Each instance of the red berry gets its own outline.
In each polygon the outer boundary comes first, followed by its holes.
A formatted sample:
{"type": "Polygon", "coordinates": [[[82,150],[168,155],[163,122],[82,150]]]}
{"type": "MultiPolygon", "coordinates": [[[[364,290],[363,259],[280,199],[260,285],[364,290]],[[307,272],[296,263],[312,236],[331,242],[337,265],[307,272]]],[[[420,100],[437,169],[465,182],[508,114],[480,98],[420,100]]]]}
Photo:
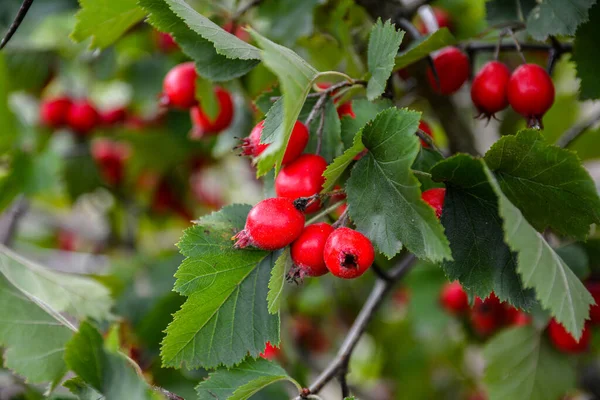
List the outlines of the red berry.
{"type": "MultiPolygon", "coordinates": [[[[294,200],[301,197],[308,197],[317,194],[322,190],[325,179],[323,173],[327,167],[327,163],[325,159],[319,155],[309,154],[303,154],[294,161],[283,167],[275,180],[275,191],[278,197],[284,197],[294,200]]],[[[309,213],[317,211],[320,206],[320,201],[315,201],[307,207],[305,211],[309,213]]]]}
{"type": "MultiPolygon", "coordinates": [[[[424,132],[428,135],[433,138],[433,132],[431,128],[425,121],[421,120],[419,123],[418,129],[422,130],[424,132]]],[[[421,139],[419,139],[422,146],[426,148],[430,147],[429,146],[426,142],[421,139]]]]}
{"type": "Polygon", "coordinates": [[[233,119],[234,107],[233,101],[231,95],[225,90],[216,86],[215,91],[219,105],[219,110],[216,117],[213,121],[209,116],[205,114],[200,105],[191,108],[190,115],[193,123],[193,127],[191,137],[197,139],[207,135],[211,135],[219,133],[229,127],[233,119]]]}
{"type": "Polygon", "coordinates": [[[166,53],[170,53],[178,50],[179,48],[177,44],[171,35],[167,33],[156,31],[154,31],[154,39],[157,47],[161,52],[166,53]]]}
{"type": "Polygon", "coordinates": [[[76,251],[77,246],[77,242],[78,242],[76,233],[65,229],[60,229],[57,235],[58,248],[63,251],[70,251],[68,252],[76,251]]]}
{"type": "Polygon", "coordinates": [[[109,139],[99,139],[93,142],[91,151],[92,155],[99,167],[100,171],[107,182],[112,185],[118,185],[123,181],[125,169],[125,161],[128,157],[130,152],[129,148],[126,144],[113,141],[109,139]]]}
{"type": "Polygon", "coordinates": [[[524,312],[508,304],[505,304],[505,324],[512,326],[523,326],[531,324],[531,317],[524,312]]]}
{"type": "Polygon", "coordinates": [[[361,233],[349,228],[343,227],[337,229],[329,235],[324,248],[324,255],[326,266],[333,275],[345,279],[352,279],[360,276],[372,265],[375,256],[373,246],[370,240],[361,233]]]}
{"type": "MultiPolygon", "coordinates": [[[[282,162],[283,165],[290,163],[299,157],[304,150],[308,142],[309,138],[308,130],[304,124],[298,121],[294,125],[282,162]]],[[[252,130],[250,134],[247,138],[242,139],[242,154],[255,157],[258,157],[269,145],[260,143],[260,139],[264,126],[264,120],[258,123],[252,130]]]]}
{"type": "Polygon", "coordinates": [[[440,84],[438,85],[436,81],[432,70],[428,67],[427,74],[429,82],[434,91],[444,95],[449,95],[459,90],[469,77],[470,66],[468,57],[456,47],[446,47],[433,56],[433,62],[438,75],[440,84]]]}
{"type": "Polygon", "coordinates": [[[594,299],[597,304],[590,307],[590,322],[593,324],[600,324],[600,282],[587,282],[586,286],[588,290],[594,299]]]}
{"type": "Polygon", "coordinates": [[[510,76],[510,71],[506,65],[497,61],[493,61],[486,63],[473,80],[471,88],[471,97],[474,104],[480,113],[488,117],[492,117],[495,113],[505,109],[508,105],[507,89],[510,76]]]}
{"type": "MultiPolygon", "coordinates": [[[[451,30],[451,17],[449,13],[445,10],[439,7],[434,6],[432,9],[439,28],[445,27],[451,30]]],[[[418,29],[420,33],[424,35],[430,33],[426,26],[420,18],[417,18],[414,25],[418,29]]]]}
{"type": "Polygon", "coordinates": [[[332,226],[326,223],[316,223],[305,227],[300,236],[293,243],[291,247],[291,256],[294,263],[299,267],[302,274],[314,277],[323,275],[328,272],[323,255],[325,244],[329,235],[335,230],[332,226]]]}
{"type": "Polygon", "coordinates": [[[195,82],[197,77],[195,67],[193,62],[187,62],[178,65],[171,69],[164,78],[163,85],[163,94],[161,100],[163,105],[186,109],[190,108],[196,104],[195,82]]]}
{"type": "Polygon", "coordinates": [[[325,351],[329,348],[330,344],[328,339],[324,332],[319,328],[318,324],[314,324],[309,317],[299,316],[292,319],[292,336],[301,349],[305,350],[306,349],[317,353],[321,353],[325,351]]]}
{"type": "Polygon", "coordinates": [[[159,183],[154,195],[152,203],[152,210],[159,214],[165,214],[171,210],[183,218],[184,220],[189,221],[193,219],[191,212],[187,208],[168,180],[163,178],[159,183]]]}
{"type": "Polygon", "coordinates": [[[546,70],[539,66],[534,64],[525,64],[518,67],[512,74],[508,83],[508,100],[512,108],[518,113],[528,119],[530,126],[541,122],[541,118],[553,104],[555,95],[555,91],[553,83],[549,75],[546,70]]]}
{"type": "Polygon", "coordinates": [[[446,283],[443,287],[441,293],[440,300],[442,307],[452,314],[460,314],[466,312],[469,308],[468,297],[466,293],[459,282],[455,281],[456,282],[446,283]]]}
{"type": "Polygon", "coordinates": [[[337,111],[339,118],[341,118],[346,115],[352,118],[355,118],[356,116],[353,110],[351,102],[346,102],[337,107],[337,111]]]}
{"type": "Polygon", "coordinates": [[[250,245],[265,250],[274,250],[282,248],[291,243],[299,237],[304,227],[305,219],[304,214],[297,210],[293,204],[293,200],[285,198],[269,198],[260,202],[252,208],[247,217],[245,228],[233,237],[237,240],[234,246],[238,248],[244,248],[250,245]]]}
{"type": "Polygon", "coordinates": [[[273,346],[270,342],[266,342],[264,351],[258,355],[262,358],[270,360],[276,358],[281,350],[277,347],[273,346]]]}
{"type": "Polygon", "coordinates": [[[422,192],[422,199],[434,209],[437,218],[441,218],[443,207],[445,197],[445,193],[446,189],[444,188],[434,188],[422,192]]]}
{"type": "Polygon", "coordinates": [[[497,298],[493,292],[489,297],[484,300],[477,298],[475,299],[475,303],[471,312],[471,321],[473,329],[481,336],[487,336],[492,334],[504,324],[504,309],[498,298],[497,298]]]}
{"type": "Polygon", "coordinates": [[[43,125],[52,128],[57,128],[66,124],[67,120],[67,116],[72,103],[68,97],[58,97],[52,99],[42,100],[40,107],[40,120],[43,125]]]}
{"type": "Polygon", "coordinates": [[[585,325],[581,337],[578,341],[558,322],[554,319],[549,322],[548,331],[549,336],[554,346],[560,351],[568,353],[580,353],[586,351],[589,345],[591,335],[588,322],[585,325]]]}
{"type": "Polygon", "coordinates": [[[223,25],[223,29],[227,32],[234,35],[241,40],[247,42],[249,42],[251,38],[250,35],[242,26],[238,25],[234,26],[233,21],[229,21],[223,25]]]}
{"type": "Polygon", "coordinates": [[[125,108],[119,107],[120,108],[115,108],[104,111],[100,113],[100,117],[101,121],[104,126],[111,126],[123,123],[127,117],[127,112],[125,108]]]}
{"type": "Polygon", "coordinates": [[[67,122],[70,128],[78,135],[85,135],[97,127],[97,126],[100,121],[99,115],[94,106],[88,100],[80,100],[72,104],[67,114],[67,122]]]}

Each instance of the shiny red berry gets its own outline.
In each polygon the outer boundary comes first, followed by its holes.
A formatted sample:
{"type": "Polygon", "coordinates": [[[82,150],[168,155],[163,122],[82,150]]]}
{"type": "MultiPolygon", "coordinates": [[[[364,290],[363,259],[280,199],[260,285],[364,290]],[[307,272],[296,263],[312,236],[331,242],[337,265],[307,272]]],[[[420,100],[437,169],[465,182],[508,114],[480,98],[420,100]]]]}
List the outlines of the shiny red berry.
{"type": "MultiPolygon", "coordinates": [[[[309,197],[319,193],[323,188],[324,180],[323,173],[327,167],[327,163],[325,159],[319,155],[309,154],[303,154],[294,161],[283,167],[275,180],[275,191],[278,197],[284,197],[294,200],[301,197],[309,197]]],[[[320,201],[315,201],[307,207],[305,211],[309,213],[317,211],[320,206],[320,201]]]]}
{"type": "Polygon", "coordinates": [[[100,121],[99,115],[95,107],[87,100],[80,100],[72,104],[67,114],[67,122],[70,128],[78,135],[85,135],[97,127],[100,121]]]}
{"type": "Polygon", "coordinates": [[[489,336],[501,328],[504,322],[504,308],[497,297],[492,293],[489,297],[484,300],[477,298],[475,299],[475,303],[471,312],[471,323],[475,332],[482,336],[489,336]]]}
{"type": "Polygon", "coordinates": [[[498,61],[490,61],[480,70],[473,80],[471,88],[471,96],[473,103],[480,113],[488,118],[492,116],[496,113],[504,109],[508,106],[507,88],[510,77],[510,71],[506,65],[498,61]]]}
{"type": "MultiPolygon", "coordinates": [[[[439,7],[434,6],[432,9],[439,28],[445,27],[451,30],[452,29],[451,22],[451,17],[449,13],[445,10],[439,7]]],[[[418,29],[420,33],[424,35],[432,32],[429,31],[427,27],[420,18],[417,18],[414,25],[418,29]]]]}
{"type": "Polygon", "coordinates": [[[326,223],[316,223],[305,227],[300,236],[291,244],[291,256],[294,263],[299,269],[301,279],[304,275],[314,277],[323,275],[328,272],[323,255],[326,241],[329,236],[334,230],[332,226],[326,223]]]}
{"type": "Polygon", "coordinates": [[[197,76],[196,70],[193,62],[187,62],[178,65],[171,69],[164,78],[163,85],[163,93],[161,99],[161,104],[168,106],[184,109],[190,108],[197,103],[196,99],[195,84],[197,76]]]}
{"type": "Polygon", "coordinates": [[[432,70],[428,67],[427,76],[431,87],[438,93],[445,95],[449,95],[454,93],[459,90],[469,77],[470,69],[469,58],[461,51],[455,47],[446,47],[433,56],[433,62],[439,78],[439,86],[437,83],[432,70]]]}
{"type": "Polygon", "coordinates": [[[97,139],[92,144],[91,153],[99,168],[102,175],[108,184],[115,185],[122,183],[124,177],[125,167],[125,160],[129,157],[130,151],[129,147],[125,143],[121,143],[108,139],[97,139]]]}
{"type": "Polygon", "coordinates": [[[43,125],[52,128],[58,128],[66,124],[67,120],[67,115],[72,103],[68,97],[59,97],[55,98],[42,100],[40,107],[40,120],[43,125]]]}
{"type": "Polygon", "coordinates": [[[525,64],[518,67],[512,74],[508,83],[508,100],[512,108],[518,113],[527,118],[530,126],[541,124],[541,118],[547,112],[554,102],[555,94],[555,89],[551,78],[545,69],[535,64],[525,64]]]}
{"type": "Polygon", "coordinates": [[[190,114],[193,125],[191,138],[197,139],[206,136],[216,134],[228,128],[233,120],[234,110],[234,105],[233,100],[229,92],[217,86],[215,90],[216,97],[219,105],[219,110],[216,118],[212,119],[202,111],[201,105],[192,107],[190,111],[190,114]]]}
{"type": "Polygon", "coordinates": [[[433,208],[437,217],[440,218],[442,214],[445,196],[446,188],[434,188],[422,192],[422,199],[433,208]]]}
{"type": "Polygon", "coordinates": [[[349,228],[343,227],[337,229],[329,235],[324,248],[324,255],[326,266],[333,275],[345,279],[352,279],[360,276],[372,265],[375,255],[373,246],[370,240],[365,236],[359,232],[349,228]]]}
{"type": "Polygon", "coordinates": [[[443,308],[452,314],[460,314],[466,312],[469,308],[468,297],[466,293],[459,282],[455,281],[456,282],[447,283],[443,286],[440,297],[440,302],[443,308]]]}
{"type": "Polygon", "coordinates": [[[126,109],[122,107],[117,107],[119,108],[115,108],[100,112],[100,118],[102,125],[109,127],[123,123],[127,117],[127,113],[126,109]]]}
{"type": "Polygon", "coordinates": [[[587,282],[586,286],[588,290],[594,299],[597,304],[590,307],[590,322],[593,324],[600,324],[600,282],[587,282]]]}
{"type": "MultiPolygon", "coordinates": [[[[308,142],[309,138],[308,130],[304,124],[298,121],[294,125],[282,162],[283,165],[290,163],[299,157],[304,150],[308,142]]],[[[252,130],[250,134],[247,138],[242,139],[242,154],[247,156],[258,157],[270,144],[261,144],[260,139],[264,126],[264,120],[258,123],[252,130]]]]}
{"type": "Polygon", "coordinates": [[[277,357],[280,351],[281,350],[277,347],[273,346],[270,342],[266,342],[264,351],[258,355],[261,356],[259,357],[266,359],[271,360],[277,357]]]}
{"type": "Polygon", "coordinates": [[[244,248],[248,246],[253,246],[265,250],[276,250],[287,246],[299,237],[304,227],[305,219],[304,214],[297,210],[293,204],[293,200],[285,198],[269,198],[260,202],[252,208],[247,217],[244,229],[234,236],[236,248],[244,248]]]}
{"type": "Polygon", "coordinates": [[[551,341],[558,350],[568,353],[580,353],[586,351],[589,345],[591,335],[589,325],[590,324],[586,323],[581,337],[578,341],[558,322],[554,319],[552,319],[549,324],[548,329],[548,333],[551,341]]]}
{"type": "Polygon", "coordinates": [[[356,116],[354,112],[352,107],[352,103],[350,101],[342,104],[337,107],[337,112],[340,119],[344,116],[348,116],[352,118],[355,118],[356,116]]]}
{"type": "MultiPolygon", "coordinates": [[[[433,133],[432,129],[425,121],[421,120],[419,123],[418,129],[422,130],[424,132],[433,139],[433,133]]],[[[422,146],[426,148],[430,147],[429,146],[426,142],[421,139],[419,139],[422,146]]]]}

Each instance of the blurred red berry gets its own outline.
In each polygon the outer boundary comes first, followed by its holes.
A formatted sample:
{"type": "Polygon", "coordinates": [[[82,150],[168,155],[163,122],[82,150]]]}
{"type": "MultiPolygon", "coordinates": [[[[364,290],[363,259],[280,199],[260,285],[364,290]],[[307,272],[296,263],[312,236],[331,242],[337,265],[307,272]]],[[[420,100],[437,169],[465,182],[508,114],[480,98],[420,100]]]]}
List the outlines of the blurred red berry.
{"type": "Polygon", "coordinates": [[[190,111],[190,114],[193,125],[191,136],[191,138],[196,139],[202,138],[202,137],[216,134],[228,128],[233,120],[234,112],[234,105],[233,100],[229,92],[219,87],[215,87],[215,92],[219,108],[217,116],[213,119],[208,116],[203,110],[200,105],[192,107],[190,111]]]}
{"type": "Polygon", "coordinates": [[[548,329],[548,333],[551,341],[556,348],[561,351],[567,353],[578,353],[585,352],[588,348],[591,336],[589,325],[586,321],[580,340],[576,340],[562,325],[554,319],[552,319],[549,324],[548,329]]]}
{"type": "Polygon", "coordinates": [[[117,107],[119,108],[115,108],[100,112],[100,118],[102,125],[107,126],[112,126],[123,123],[127,117],[127,112],[126,108],[122,107],[117,107]]]}
{"type": "Polygon", "coordinates": [[[158,31],[154,31],[154,40],[158,49],[164,53],[170,53],[179,50],[179,47],[172,36],[168,33],[158,31]]]}
{"type": "Polygon", "coordinates": [[[460,89],[464,83],[468,80],[470,71],[470,64],[467,55],[455,47],[450,46],[443,49],[433,56],[433,62],[439,78],[439,86],[432,70],[429,66],[427,72],[427,76],[430,84],[435,92],[445,95],[449,95],[454,93],[460,89]]]}
{"type": "MultiPolygon", "coordinates": [[[[309,154],[303,154],[294,161],[283,167],[275,180],[275,191],[278,197],[284,197],[294,200],[303,197],[309,197],[317,194],[321,192],[325,180],[323,173],[327,167],[327,163],[325,159],[319,155],[309,154]]],[[[317,211],[320,206],[320,201],[316,200],[306,208],[305,212],[310,213],[317,211]]]]}
{"type": "Polygon", "coordinates": [[[438,219],[440,218],[442,214],[445,196],[446,190],[445,188],[433,188],[422,192],[422,199],[433,208],[438,219]]]}
{"type": "Polygon", "coordinates": [[[342,104],[337,107],[337,112],[340,119],[344,116],[348,116],[352,118],[355,118],[356,116],[354,112],[352,107],[352,103],[349,101],[342,104]]]}
{"type": "Polygon", "coordinates": [[[42,100],[40,106],[40,120],[43,126],[53,128],[58,128],[64,126],[67,122],[67,116],[72,103],[68,97],[58,97],[54,98],[42,100]]]}
{"type": "MultiPolygon", "coordinates": [[[[445,27],[452,31],[451,16],[447,11],[442,8],[433,6],[432,9],[435,18],[437,22],[438,27],[441,28],[445,27]]],[[[425,35],[431,33],[427,28],[427,27],[423,22],[420,17],[417,17],[414,24],[421,34],[425,35]]]]}
{"type": "Polygon", "coordinates": [[[271,360],[275,358],[279,355],[280,351],[281,350],[277,347],[273,346],[270,342],[266,342],[264,351],[258,355],[261,356],[259,357],[266,359],[271,360]]]}
{"type": "Polygon", "coordinates": [[[196,87],[195,82],[197,78],[194,62],[187,62],[178,65],[171,69],[164,78],[163,85],[163,93],[160,100],[162,105],[167,106],[184,109],[188,109],[197,104],[196,95],[196,87]]]}
{"type": "Polygon", "coordinates": [[[100,122],[99,114],[93,104],[87,100],[80,100],[73,103],[70,107],[67,114],[67,122],[70,128],[78,135],[82,136],[86,135],[97,127],[100,122]]]}
{"type": "Polygon", "coordinates": [[[469,308],[468,297],[466,293],[463,289],[461,285],[457,280],[453,282],[447,283],[442,287],[440,298],[440,302],[443,308],[452,314],[458,315],[466,312],[469,308]]]}
{"type": "MultiPolygon", "coordinates": [[[[425,121],[421,120],[419,123],[418,129],[422,130],[424,132],[433,139],[433,132],[431,128],[425,121]]],[[[422,146],[426,148],[430,147],[429,146],[424,140],[420,139],[419,139],[422,146]]]]}

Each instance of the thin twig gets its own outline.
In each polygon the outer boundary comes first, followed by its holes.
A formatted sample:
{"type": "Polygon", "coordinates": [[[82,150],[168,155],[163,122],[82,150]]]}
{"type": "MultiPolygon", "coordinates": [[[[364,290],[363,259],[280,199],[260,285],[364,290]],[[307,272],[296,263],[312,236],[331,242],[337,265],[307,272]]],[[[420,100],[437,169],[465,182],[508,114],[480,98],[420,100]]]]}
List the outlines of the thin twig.
{"type": "Polygon", "coordinates": [[[348,222],[349,218],[348,209],[347,207],[342,214],[335,223],[332,224],[333,227],[337,229],[337,228],[346,226],[348,222]]]}
{"type": "Polygon", "coordinates": [[[557,62],[565,51],[562,43],[559,42],[554,36],[550,36],[551,43],[552,47],[549,51],[548,63],[547,68],[548,74],[551,75],[557,62]]]}
{"type": "MultiPolygon", "coordinates": [[[[398,264],[389,270],[390,282],[378,278],[364,305],[349,331],[336,356],[324,371],[320,374],[309,388],[311,394],[318,393],[327,383],[340,374],[347,365],[354,349],[377,310],[381,305],[385,297],[391,290],[396,282],[403,278],[414,264],[417,258],[412,254],[409,254],[399,261],[398,264]]],[[[303,396],[298,396],[295,400],[300,400],[303,396]]]]}
{"type": "MultiPolygon", "coordinates": [[[[495,52],[497,45],[496,43],[480,42],[472,42],[462,46],[461,46],[465,51],[474,53],[481,52],[495,52]]],[[[552,47],[551,45],[540,43],[523,43],[519,42],[519,46],[522,51],[549,51],[552,47]]],[[[514,42],[506,42],[500,44],[500,51],[504,52],[509,51],[518,51],[514,42]]],[[[562,43],[561,45],[564,53],[572,51],[572,43],[562,43]]]]}
{"type": "Polygon", "coordinates": [[[316,222],[323,217],[336,210],[337,208],[345,203],[345,199],[335,203],[314,216],[305,223],[309,225],[316,222]]]}
{"type": "Polygon", "coordinates": [[[340,383],[342,394],[342,399],[346,399],[345,398],[350,396],[350,390],[348,385],[347,380],[348,365],[349,359],[347,359],[345,365],[340,368],[340,371],[338,377],[340,383]]]}
{"type": "Polygon", "coordinates": [[[0,42],[0,50],[6,46],[6,45],[20,26],[30,8],[33,3],[33,0],[24,0],[18,11],[16,16],[14,20],[10,26],[8,30],[0,42]]]}
{"type": "Polygon", "coordinates": [[[158,386],[152,386],[152,389],[157,392],[162,394],[165,396],[170,400],[185,400],[184,398],[172,392],[168,391],[168,390],[158,386]]]}
{"type": "Polygon", "coordinates": [[[556,145],[560,147],[565,148],[569,146],[573,142],[582,134],[593,125],[600,122],[600,113],[596,114],[587,120],[579,124],[575,125],[568,130],[556,141],[556,145]]]}
{"type": "Polygon", "coordinates": [[[422,130],[418,129],[415,134],[428,145],[431,149],[439,154],[443,157],[445,158],[445,157],[441,150],[437,147],[433,141],[433,138],[422,130]]]}
{"type": "Polygon", "coordinates": [[[510,36],[513,41],[515,45],[516,50],[520,56],[524,64],[525,63],[526,65],[527,62],[525,57],[522,51],[520,44],[513,31],[509,28],[507,28],[508,35],[510,36]]]}
{"type": "Polygon", "coordinates": [[[261,4],[264,0],[253,0],[247,3],[235,12],[235,14],[231,17],[235,25],[239,19],[247,12],[251,9],[261,4]]]}
{"type": "Polygon", "coordinates": [[[317,139],[317,143],[315,151],[315,154],[320,155],[321,151],[323,135],[325,120],[325,111],[324,107],[321,111],[321,116],[319,125],[316,132],[317,139]]]}
{"type": "Polygon", "coordinates": [[[370,268],[377,276],[379,278],[387,282],[391,281],[391,279],[387,273],[378,266],[375,264],[373,264],[370,268]]]}
{"type": "MultiPolygon", "coordinates": [[[[416,27],[409,21],[407,19],[397,15],[392,21],[408,33],[412,37],[413,41],[419,40],[422,36],[416,27]]],[[[435,82],[438,87],[440,86],[440,82],[438,73],[432,56],[429,53],[426,58],[430,68],[433,74],[435,82]]]]}
{"type": "Polygon", "coordinates": [[[26,212],[29,205],[27,200],[22,195],[16,200],[14,201],[12,205],[0,218],[0,244],[10,247],[16,231],[19,221],[26,212]]]}

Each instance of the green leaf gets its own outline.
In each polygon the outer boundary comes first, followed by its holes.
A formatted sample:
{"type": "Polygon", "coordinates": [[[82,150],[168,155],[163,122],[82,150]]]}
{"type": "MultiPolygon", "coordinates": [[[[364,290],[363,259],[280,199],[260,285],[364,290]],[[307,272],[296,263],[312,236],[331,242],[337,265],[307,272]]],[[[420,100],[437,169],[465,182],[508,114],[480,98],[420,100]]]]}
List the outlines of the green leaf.
{"type": "Polygon", "coordinates": [[[590,9],[589,21],[578,27],[574,42],[572,60],[576,63],[577,77],[581,79],[580,88],[580,98],[583,100],[596,99],[600,99],[600,83],[597,78],[597,67],[600,63],[600,56],[596,50],[597,46],[597,38],[600,37],[600,6],[596,5],[590,9]]]}
{"type": "Polygon", "coordinates": [[[347,168],[354,160],[356,156],[362,152],[365,148],[362,142],[362,131],[359,131],[354,137],[354,142],[353,146],[349,148],[340,156],[335,159],[326,169],[323,174],[325,178],[325,184],[324,182],[322,193],[330,192],[334,187],[337,181],[342,175],[347,168]]]}
{"type": "Polygon", "coordinates": [[[268,310],[270,314],[278,314],[280,309],[281,299],[285,283],[285,274],[293,265],[293,263],[289,247],[282,251],[277,259],[273,268],[271,271],[271,276],[268,285],[269,292],[267,296],[268,310]]]}
{"type": "Polygon", "coordinates": [[[318,0],[305,0],[301,1],[293,0],[268,0],[262,2],[260,7],[257,8],[259,18],[267,24],[265,35],[277,42],[287,46],[293,46],[298,38],[310,35],[313,30],[313,20],[314,8],[318,5],[318,0]]]}
{"type": "Polygon", "coordinates": [[[524,21],[528,14],[537,4],[535,0],[491,0],[485,2],[486,14],[486,19],[490,25],[518,21],[524,21]]]}
{"type": "Polygon", "coordinates": [[[595,185],[588,172],[584,169],[575,153],[547,144],[539,130],[524,130],[513,136],[506,136],[494,144],[485,156],[486,163],[494,173],[502,190],[510,201],[519,208],[529,223],[539,231],[550,228],[563,235],[571,236],[578,239],[585,239],[590,229],[591,224],[600,223],[600,199],[595,185]]]}
{"type": "Polygon", "coordinates": [[[589,307],[595,302],[582,283],[565,263],[554,251],[539,232],[530,225],[518,208],[514,206],[502,191],[492,172],[486,166],[485,171],[492,186],[498,197],[499,211],[503,221],[506,242],[512,249],[518,253],[518,265],[517,270],[522,277],[524,286],[534,288],[536,292],[536,296],[544,308],[550,311],[557,321],[561,323],[575,338],[580,338],[584,323],[589,314],[589,307]]]}
{"type": "Polygon", "coordinates": [[[104,370],[103,393],[107,400],[116,399],[141,400],[154,400],[153,395],[146,382],[141,379],[135,372],[132,367],[122,354],[105,351],[105,365],[104,370]]]}
{"type": "Polygon", "coordinates": [[[4,276],[0,275],[0,330],[0,346],[4,347],[4,366],[25,377],[29,383],[57,382],[63,377],[67,370],[63,357],[65,345],[74,332],[63,323],[59,314],[51,311],[47,305],[31,298],[12,285],[4,276]]]}
{"type": "Polygon", "coordinates": [[[83,276],[59,272],[47,269],[20,256],[4,246],[0,246],[0,272],[13,284],[22,291],[27,293],[59,312],[66,312],[78,318],[90,317],[99,320],[110,318],[110,309],[113,303],[108,289],[92,279],[83,276]]]}
{"type": "Polygon", "coordinates": [[[82,379],[78,377],[76,377],[63,382],[61,385],[65,387],[80,400],[103,400],[106,398],[89,385],[82,379]]]}
{"type": "Polygon", "coordinates": [[[231,366],[239,362],[249,353],[254,357],[263,351],[266,342],[279,343],[279,317],[268,313],[267,297],[270,274],[276,257],[263,251],[248,249],[233,249],[232,235],[243,228],[250,205],[233,205],[200,219],[196,226],[187,229],[178,245],[182,254],[187,257],[176,272],[175,290],[189,298],[175,315],[173,321],[167,328],[161,351],[164,366],[179,367],[185,362],[189,368],[213,368],[220,365],[231,366]]]}
{"type": "Polygon", "coordinates": [[[0,54],[0,132],[3,132],[0,136],[0,155],[8,151],[12,146],[17,136],[16,126],[13,113],[10,109],[8,101],[11,79],[4,56],[4,54],[0,54]]]}
{"type": "Polygon", "coordinates": [[[529,309],[534,301],[534,294],[532,290],[525,290],[517,271],[517,256],[504,241],[502,222],[498,212],[497,196],[489,183],[481,162],[466,155],[457,155],[436,165],[432,170],[433,180],[442,181],[446,184],[446,193],[441,221],[449,241],[453,260],[443,262],[442,267],[450,280],[459,280],[470,296],[486,297],[493,291],[501,300],[509,302],[518,308],[529,309]]]}
{"type": "Polygon", "coordinates": [[[282,159],[294,125],[297,119],[313,81],[318,75],[318,71],[290,49],[279,45],[263,37],[251,28],[249,31],[262,49],[262,59],[267,68],[271,70],[279,79],[283,95],[283,117],[281,126],[277,131],[276,138],[271,142],[261,138],[262,143],[272,143],[258,158],[257,175],[262,176],[275,165],[275,171],[279,171],[282,159]]]}
{"type": "MultiPolygon", "coordinates": [[[[337,156],[341,154],[343,150],[343,145],[341,137],[341,125],[335,104],[330,99],[326,101],[325,107],[324,122],[321,147],[319,154],[329,163],[337,156]]],[[[311,122],[309,141],[305,150],[305,153],[311,153],[316,154],[317,145],[318,143],[317,131],[322,117],[318,116],[311,122]]],[[[309,103],[307,100],[305,104],[309,103]]]]}
{"type": "Polygon", "coordinates": [[[208,378],[199,384],[196,388],[199,400],[244,400],[249,398],[264,387],[281,380],[288,380],[296,385],[300,391],[301,387],[296,381],[289,377],[285,370],[278,365],[270,361],[261,358],[257,359],[248,358],[242,363],[234,368],[228,369],[222,368],[210,373],[208,378]]]}
{"type": "Polygon", "coordinates": [[[572,243],[555,249],[556,252],[563,260],[580,280],[584,281],[588,278],[590,274],[589,257],[582,245],[578,243],[572,243]]]}
{"type": "Polygon", "coordinates": [[[379,18],[371,30],[368,48],[368,67],[371,74],[367,87],[367,99],[373,100],[381,95],[385,90],[388,78],[390,77],[394,64],[395,57],[397,54],[404,35],[402,30],[396,30],[389,20],[384,23],[379,18]]]}
{"type": "Polygon", "coordinates": [[[91,47],[103,49],[111,45],[133,26],[144,18],[146,14],[137,4],[137,0],[106,0],[102,1],[92,0],[79,0],[81,8],[76,15],[77,22],[71,36],[74,41],[81,42],[91,37],[91,47]]]}
{"type": "Polygon", "coordinates": [[[64,357],[65,360],[70,369],[86,382],[96,389],[102,391],[103,374],[105,359],[103,353],[103,339],[100,333],[92,326],[88,322],[83,322],[79,327],[78,331],[67,344],[64,357]]]}
{"type": "Polygon", "coordinates": [[[71,198],[75,199],[83,194],[91,192],[102,185],[103,182],[100,176],[97,165],[89,154],[79,154],[64,159],[64,178],[67,190],[71,198]]]}
{"type": "Polygon", "coordinates": [[[442,227],[435,215],[433,209],[422,201],[418,181],[412,172],[411,167],[419,151],[419,143],[415,134],[420,120],[420,113],[392,108],[381,112],[374,120],[366,125],[362,131],[362,141],[369,152],[355,164],[346,186],[348,201],[348,211],[359,230],[369,237],[380,252],[390,258],[402,249],[403,244],[418,257],[438,261],[451,258],[450,248],[442,227]]]}
{"type": "Polygon", "coordinates": [[[543,400],[559,398],[568,391],[575,387],[575,368],[566,355],[558,352],[543,338],[541,333],[530,326],[525,326],[504,331],[493,338],[486,344],[483,353],[486,364],[484,375],[484,380],[490,400],[543,400]]]}
{"type": "Polygon", "coordinates": [[[456,40],[447,28],[442,28],[425,37],[420,41],[415,43],[402,53],[398,55],[395,59],[394,71],[404,68],[426,57],[432,52],[447,46],[454,45],[456,40]]]}
{"type": "Polygon", "coordinates": [[[227,81],[244,75],[259,63],[260,54],[258,49],[242,41],[238,38],[226,32],[206,18],[199,14],[183,1],[179,0],[139,0],[139,5],[150,14],[148,20],[158,30],[171,33],[184,53],[194,60],[199,74],[203,77],[212,81],[227,81]]]}
{"type": "Polygon", "coordinates": [[[544,0],[531,11],[527,19],[527,32],[535,39],[541,41],[546,40],[549,35],[574,35],[577,28],[580,24],[588,21],[588,12],[597,0],[544,0]]]}
{"type": "Polygon", "coordinates": [[[201,106],[204,113],[212,120],[216,119],[218,115],[219,111],[219,104],[215,93],[214,88],[211,82],[198,76],[196,80],[196,98],[201,106]]]}
{"type": "MultiPolygon", "coordinates": [[[[444,159],[442,155],[436,151],[432,150],[432,149],[421,146],[419,153],[416,158],[412,166],[412,170],[430,173],[431,170],[436,164],[444,159]]],[[[432,188],[444,186],[438,183],[434,182],[431,178],[426,176],[422,174],[418,174],[417,177],[421,184],[421,192],[432,188]]]]}
{"type": "Polygon", "coordinates": [[[382,111],[387,108],[393,107],[392,102],[386,99],[373,102],[368,101],[364,99],[361,99],[352,101],[352,108],[355,114],[355,117],[345,116],[341,119],[341,130],[342,140],[346,149],[352,147],[355,141],[355,136],[368,122],[372,120],[382,111]]]}

